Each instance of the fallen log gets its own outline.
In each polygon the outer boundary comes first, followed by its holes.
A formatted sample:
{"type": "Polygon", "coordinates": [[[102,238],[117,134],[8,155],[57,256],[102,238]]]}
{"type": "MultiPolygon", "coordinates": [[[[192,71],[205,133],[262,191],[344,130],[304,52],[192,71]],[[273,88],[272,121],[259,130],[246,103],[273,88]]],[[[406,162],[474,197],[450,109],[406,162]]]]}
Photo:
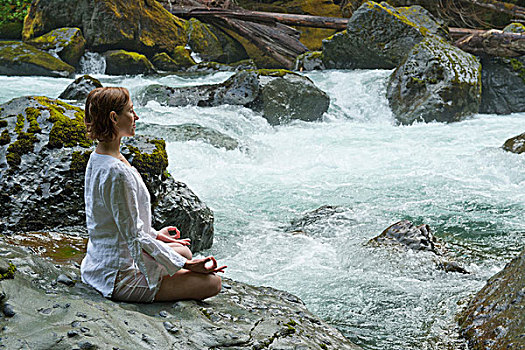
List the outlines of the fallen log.
{"type": "Polygon", "coordinates": [[[477,55],[484,55],[504,57],[516,57],[525,55],[525,35],[518,33],[505,33],[499,30],[490,30],[479,33],[474,33],[462,38],[455,42],[455,46],[456,46],[464,51],[477,55]]]}
{"type": "Polygon", "coordinates": [[[525,19],[525,8],[517,5],[501,1],[493,0],[460,0],[460,1],[484,8],[489,9],[493,11],[505,13],[513,16],[516,18],[525,19]]]}

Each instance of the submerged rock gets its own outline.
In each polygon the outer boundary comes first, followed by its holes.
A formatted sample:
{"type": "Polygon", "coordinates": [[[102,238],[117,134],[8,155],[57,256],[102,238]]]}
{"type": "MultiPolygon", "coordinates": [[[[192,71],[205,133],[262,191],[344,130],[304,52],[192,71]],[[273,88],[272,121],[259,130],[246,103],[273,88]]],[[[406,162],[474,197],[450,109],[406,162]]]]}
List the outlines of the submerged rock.
{"type": "Polygon", "coordinates": [[[296,119],[311,121],[320,119],[329,106],[330,100],[327,94],[317,88],[309,78],[300,75],[286,70],[245,70],[237,73],[223,83],[190,87],[176,88],[159,85],[152,85],[146,88],[139,100],[144,104],[148,101],[153,100],[165,105],[174,106],[196,105],[202,107],[217,106],[225,104],[242,105],[261,112],[271,125],[276,125],[296,119]]]}
{"type": "Polygon", "coordinates": [[[431,121],[446,122],[459,121],[466,117],[478,112],[481,99],[481,66],[476,57],[461,50],[436,37],[428,37],[413,47],[408,56],[389,78],[387,89],[387,96],[391,108],[399,122],[403,124],[411,124],[416,121],[431,122],[431,121]]]}
{"type": "Polygon", "coordinates": [[[191,123],[172,126],[153,124],[145,124],[139,123],[137,126],[137,132],[146,135],[160,137],[169,142],[186,141],[202,141],[210,144],[215,147],[230,150],[236,149],[239,145],[238,141],[229,136],[219,132],[219,131],[196,124],[191,123]]]}
{"type": "Polygon", "coordinates": [[[468,341],[470,350],[479,350],[525,349],[525,343],[525,249],[521,254],[506,265],[504,269],[489,279],[486,285],[476,294],[463,311],[459,314],[458,321],[460,332],[468,341]]]}
{"type": "Polygon", "coordinates": [[[485,57],[481,58],[482,70],[482,88],[481,103],[479,113],[507,114],[525,111],[525,56],[515,58],[485,57]]]}
{"type": "Polygon", "coordinates": [[[525,133],[523,133],[519,135],[509,139],[504,143],[503,148],[504,150],[515,153],[520,154],[524,152],[525,152],[525,133]]]}
{"type": "Polygon", "coordinates": [[[30,45],[21,42],[13,41],[0,41],[0,75],[21,75],[19,76],[32,75],[58,77],[70,77],[74,75],[74,67],[51,55],[30,45]]]}
{"type": "Polygon", "coordinates": [[[82,34],[82,31],[78,28],[60,28],[51,31],[39,37],[26,41],[30,44],[40,49],[59,56],[63,61],[73,66],[77,66],[81,57],[84,53],[86,42],[82,34]]]}
{"type": "Polygon", "coordinates": [[[203,302],[185,301],[148,304],[137,304],[111,301],[104,298],[93,289],[81,282],[71,286],[53,283],[60,274],[80,276],[79,269],[66,265],[57,268],[53,262],[26,253],[18,247],[9,247],[0,242],[0,250],[8,249],[10,258],[15,262],[21,272],[12,280],[1,281],[2,286],[9,297],[9,302],[17,312],[16,317],[10,320],[0,319],[0,327],[7,326],[2,332],[2,344],[7,348],[17,348],[21,341],[29,348],[69,349],[86,347],[104,349],[213,349],[226,348],[242,350],[270,348],[289,349],[360,349],[349,341],[336,329],[309,312],[302,301],[294,295],[268,287],[255,287],[224,278],[223,289],[220,294],[203,302]]]}
{"type": "Polygon", "coordinates": [[[348,217],[348,209],[338,206],[324,205],[312,211],[307,212],[302,216],[292,220],[290,224],[286,229],[286,231],[296,234],[318,235],[330,237],[333,236],[333,230],[334,226],[339,227],[347,226],[356,223],[352,218],[348,217]]]}
{"type": "Polygon", "coordinates": [[[156,72],[152,63],[143,55],[136,52],[131,52],[123,50],[113,50],[107,52],[104,54],[106,61],[106,74],[112,75],[131,74],[151,74],[156,72]]]}
{"type": "Polygon", "coordinates": [[[372,1],[366,1],[358,10],[354,12],[348,23],[347,30],[324,40],[323,45],[323,62],[327,68],[352,69],[358,68],[371,69],[392,69],[402,62],[413,46],[421,41],[428,35],[441,35],[448,38],[448,31],[444,25],[436,20],[427,10],[419,6],[414,6],[407,8],[395,8],[384,2],[379,4],[372,1]]]}
{"type": "Polygon", "coordinates": [[[378,236],[370,240],[368,244],[375,245],[390,245],[402,247],[417,251],[427,251],[437,255],[436,263],[439,268],[449,272],[469,273],[465,269],[461,267],[456,263],[445,258],[447,251],[433,234],[429,226],[425,224],[416,226],[411,222],[407,220],[403,220],[393,224],[386,229],[378,236]]]}
{"type": "MultiPolygon", "coordinates": [[[[86,131],[83,123],[84,113],[81,108],[72,106],[61,101],[44,97],[22,97],[10,101],[0,106],[0,130],[1,134],[0,151],[0,232],[9,233],[24,231],[55,231],[59,230],[86,235],[83,192],[85,167],[93,149],[92,144],[85,136],[86,131]]],[[[142,137],[135,137],[125,141],[121,152],[141,174],[152,197],[152,209],[155,227],[174,225],[179,228],[183,236],[191,238],[194,251],[211,247],[213,232],[213,213],[185,185],[174,180],[166,170],[168,162],[164,141],[142,137]]]]}
{"type": "Polygon", "coordinates": [[[65,90],[60,94],[58,98],[61,99],[82,101],[86,99],[90,91],[96,88],[103,87],[99,80],[88,75],[83,75],[67,86],[65,90]]]}

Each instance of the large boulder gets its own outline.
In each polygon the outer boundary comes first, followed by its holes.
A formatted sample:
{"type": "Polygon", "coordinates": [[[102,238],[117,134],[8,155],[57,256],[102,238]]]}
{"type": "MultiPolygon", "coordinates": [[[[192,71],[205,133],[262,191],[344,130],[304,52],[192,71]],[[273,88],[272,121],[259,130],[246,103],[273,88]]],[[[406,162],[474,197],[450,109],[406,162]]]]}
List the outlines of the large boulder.
{"type": "Polygon", "coordinates": [[[319,120],[329,107],[330,100],[327,94],[317,88],[309,78],[300,75],[286,70],[249,70],[239,72],[221,84],[215,84],[178,88],[159,85],[152,85],[146,88],[138,100],[144,104],[148,101],[153,100],[165,105],[176,106],[195,105],[205,107],[227,104],[245,106],[261,112],[271,125],[275,125],[297,119],[308,121],[319,120]]]}
{"type": "MultiPolygon", "coordinates": [[[[1,132],[0,153],[0,231],[8,234],[23,231],[55,231],[59,230],[86,235],[83,191],[85,166],[93,149],[92,144],[85,136],[86,131],[83,123],[84,113],[82,109],[48,97],[21,97],[10,101],[0,106],[0,128],[1,132]]],[[[176,225],[183,235],[192,239],[195,251],[211,247],[213,233],[213,213],[184,185],[174,180],[166,170],[168,162],[164,141],[142,137],[135,137],[126,141],[120,151],[141,174],[151,195],[154,227],[176,225]]]]}
{"type": "Polygon", "coordinates": [[[84,101],[92,90],[103,86],[99,80],[88,75],[83,75],[76,79],[69,85],[66,88],[58,97],[60,99],[84,101]]]}
{"type": "Polygon", "coordinates": [[[482,88],[481,103],[479,111],[481,113],[506,114],[525,111],[525,56],[514,58],[486,57],[481,58],[482,70],[482,88]]]}
{"type": "Polygon", "coordinates": [[[26,42],[42,50],[47,51],[52,54],[56,55],[65,62],[73,66],[77,66],[84,52],[86,42],[82,34],[82,31],[78,28],[59,28],[51,31],[43,35],[30,40],[26,42]]]}
{"type": "Polygon", "coordinates": [[[31,0],[20,0],[14,1],[0,1],[0,39],[9,40],[21,40],[23,25],[24,18],[31,3],[31,0]]]}
{"type": "Polygon", "coordinates": [[[506,265],[504,269],[489,279],[487,283],[472,299],[458,317],[460,332],[468,341],[470,350],[488,350],[525,349],[525,338],[524,334],[525,324],[525,249],[521,254],[506,265]]]}
{"type": "Polygon", "coordinates": [[[33,3],[24,23],[23,39],[28,40],[46,33],[54,29],[65,27],[77,27],[82,29],[88,48],[95,51],[105,51],[109,49],[123,49],[142,53],[151,56],[159,52],[168,52],[175,47],[186,43],[186,38],[183,21],[172,15],[156,1],[146,0],[129,1],[123,0],[103,0],[99,1],[83,0],[76,1],[64,0],[40,0],[33,3]]]}
{"type": "Polygon", "coordinates": [[[367,1],[353,14],[348,23],[347,30],[337,34],[323,41],[323,58],[326,68],[340,68],[353,69],[357,68],[372,69],[392,69],[402,62],[413,46],[429,35],[437,35],[448,36],[448,31],[444,25],[436,20],[430,13],[420,6],[414,6],[407,8],[395,8],[384,2],[378,3],[371,1],[367,1]]]}
{"type": "Polygon", "coordinates": [[[57,77],[70,77],[74,75],[74,67],[49,54],[30,45],[21,42],[11,41],[0,41],[0,75],[33,75],[57,77]]]}
{"type": "Polygon", "coordinates": [[[218,295],[203,302],[190,300],[147,304],[116,302],[104,298],[92,288],[80,282],[80,270],[70,264],[60,264],[28,253],[20,247],[0,243],[0,247],[6,260],[18,268],[14,278],[1,281],[0,287],[4,292],[3,309],[7,304],[15,315],[11,318],[1,317],[2,345],[7,349],[17,349],[21,347],[29,349],[130,349],[138,350],[167,349],[201,350],[206,349],[329,349],[352,350],[360,349],[347,339],[335,328],[308,311],[304,304],[298,297],[286,292],[266,287],[257,287],[223,278],[223,289],[218,295]]]}
{"type": "Polygon", "coordinates": [[[464,52],[459,49],[436,37],[429,36],[414,47],[410,52],[408,56],[392,74],[389,79],[387,89],[387,96],[391,108],[398,121],[403,124],[411,124],[416,121],[423,121],[454,122],[478,112],[481,98],[481,65],[475,56],[464,52]]]}
{"type": "Polygon", "coordinates": [[[136,74],[151,74],[156,72],[155,68],[152,63],[148,60],[146,56],[136,52],[131,52],[123,50],[113,50],[107,51],[104,55],[106,60],[106,69],[105,73],[111,75],[136,74]]]}
{"type": "Polygon", "coordinates": [[[177,46],[173,51],[172,56],[169,56],[166,52],[159,53],[154,56],[151,61],[155,68],[160,71],[171,72],[181,71],[195,64],[195,62],[191,56],[189,50],[181,46],[177,46]]]}

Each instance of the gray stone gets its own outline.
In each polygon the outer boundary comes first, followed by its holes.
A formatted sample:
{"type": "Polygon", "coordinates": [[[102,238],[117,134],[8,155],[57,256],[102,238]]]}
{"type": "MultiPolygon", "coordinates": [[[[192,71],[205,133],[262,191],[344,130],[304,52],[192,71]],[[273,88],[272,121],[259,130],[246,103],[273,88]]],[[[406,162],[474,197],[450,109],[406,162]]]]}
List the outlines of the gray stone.
{"type": "Polygon", "coordinates": [[[331,235],[332,233],[331,227],[351,225],[357,222],[348,216],[349,211],[346,208],[339,206],[324,205],[312,211],[306,212],[300,217],[292,220],[290,224],[286,229],[286,231],[296,234],[305,234],[315,236],[322,236],[331,235]]]}
{"type": "Polygon", "coordinates": [[[57,283],[61,283],[65,285],[70,287],[75,285],[75,281],[74,281],[68,276],[64,274],[60,274],[56,279],[57,283]]]}
{"type": "Polygon", "coordinates": [[[525,56],[515,58],[485,57],[481,59],[482,69],[482,88],[481,103],[479,113],[507,114],[525,111],[525,56]]]}
{"type": "Polygon", "coordinates": [[[403,124],[411,124],[416,121],[431,122],[429,121],[448,122],[459,121],[473,114],[478,112],[481,98],[481,66],[476,57],[464,52],[459,49],[436,37],[428,37],[413,47],[408,56],[389,78],[387,89],[387,96],[391,108],[398,121],[403,124]]]}
{"type": "Polygon", "coordinates": [[[323,62],[323,56],[321,51],[314,51],[312,52],[307,52],[298,56],[295,61],[294,66],[294,70],[299,71],[304,71],[323,70],[326,68],[323,62]]]}
{"type": "MultiPolygon", "coordinates": [[[[92,142],[86,139],[83,121],[83,110],[60,101],[43,97],[22,97],[10,101],[0,106],[1,133],[7,132],[10,136],[8,143],[0,143],[0,220],[4,222],[3,233],[11,233],[23,231],[61,231],[86,236],[83,192],[85,167],[93,149],[92,142]]],[[[192,249],[196,251],[211,247],[213,239],[213,212],[184,184],[176,181],[167,172],[168,161],[164,141],[139,136],[125,140],[121,152],[141,174],[151,195],[152,210],[155,228],[171,225],[177,226],[185,237],[192,238],[192,249]]]]}
{"type": "Polygon", "coordinates": [[[187,72],[212,73],[221,71],[230,72],[236,72],[244,70],[253,70],[257,69],[257,68],[253,60],[248,59],[228,64],[221,63],[215,62],[202,62],[194,65],[186,69],[186,73],[187,72]]]}
{"type": "Polygon", "coordinates": [[[145,135],[160,137],[168,142],[201,141],[208,143],[217,148],[224,148],[227,150],[231,150],[235,149],[239,146],[239,142],[233,138],[216,130],[196,124],[190,123],[172,126],[155,124],[150,123],[146,124],[138,123],[136,129],[138,133],[145,135]]]}
{"type": "Polygon", "coordinates": [[[504,269],[489,279],[484,287],[473,297],[465,308],[457,317],[460,328],[460,334],[468,339],[469,348],[475,350],[520,349],[525,349],[525,338],[524,334],[525,324],[525,249],[519,255],[506,265],[504,269]]]}
{"type": "Polygon", "coordinates": [[[13,306],[7,303],[6,302],[3,306],[2,311],[5,316],[10,318],[15,316],[16,315],[16,311],[15,313],[13,306]]]}
{"type": "Polygon", "coordinates": [[[84,101],[92,90],[103,86],[99,80],[88,75],[84,75],[74,80],[70,85],[69,84],[66,88],[58,97],[60,99],[84,101]]]}
{"type": "Polygon", "coordinates": [[[506,141],[503,146],[503,149],[507,151],[519,154],[525,152],[525,133],[523,133],[519,135],[511,138],[506,141]]]}
{"type": "MultiPolygon", "coordinates": [[[[3,285],[10,297],[10,302],[19,312],[16,318],[10,320],[0,319],[0,327],[10,324],[2,333],[2,343],[7,349],[18,348],[18,339],[23,339],[28,349],[39,349],[43,343],[54,349],[71,349],[81,347],[107,349],[150,349],[154,348],[161,349],[197,349],[224,348],[248,350],[264,344],[269,348],[294,349],[298,343],[308,349],[358,349],[336,329],[309,312],[300,299],[288,293],[267,287],[255,287],[228,279],[224,281],[233,288],[223,290],[220,294],[203,302],[187,300],[174,303],[137,304],[112,301],[104,298],[89,286],[79,283],[71,288],[56,288],[56,295],[50,297],[40,285],[31,282],[33,275],[38,275],[46,285],[60,272],[49,260],[29,254],[19,247],[6,245],[0,241],[0,249],[8,249],[20,272],[16,279],[2,281],[3,285]],[[58,308],[49,316],[32,311],[50,305],[50,298],[69,303],[70,308],[58,308]],[[78,335],[66,336],[67,331],[71,330],[71,323],[78,321],[77,312],[87,313],[89,317],[81,321],[81,327],[89,328],[90,332],[80,337],[80,328],[74,328],[78,335]],[[169,322],[154,316],[168,308],[171,317],[169,322]],[[59,347],[55,344],[59,338],[59,347]],[[59,336],[52,337],[53,332],[59,336]]],[[[68,274],[79,273],[75,267],[65,264],[60,271],[68,274]]]]}
{"type": "Polygon", "coordinates": [[[70,65],[44,51],[38,49],[30,45],[21,42],[11,41],[0,41],[0,75],[14,75],[25,76],[30,75],[57,77],[73,77],[75,69],[70,65]]]}
{"type": "Polygon", "coordinates": [[[428,11],[418,5],[407,8],[394,8],[385,2],[379,3],[367,1],[354,12],[348,23],[347,30],[323,40],[323,62],[327,68],[350,69],[360,68],[369,69],[392,69],[402,62],[413,46],[421,41],[428,35],[441,35],[448,38],[448,31],[444,25],[433,17],[428,11]]]}

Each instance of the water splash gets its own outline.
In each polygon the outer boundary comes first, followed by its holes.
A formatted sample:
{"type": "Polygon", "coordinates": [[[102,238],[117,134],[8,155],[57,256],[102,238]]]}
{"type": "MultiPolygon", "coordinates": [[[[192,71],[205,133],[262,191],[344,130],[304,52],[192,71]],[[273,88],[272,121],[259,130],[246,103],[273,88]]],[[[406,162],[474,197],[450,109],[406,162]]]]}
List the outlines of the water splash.
{"type": "Polygon", "coordinates": [[[81,58],[79,62],[79,69],[81,74],[98,74],[96,75],[104,74],[106,69],[106,61],[103,55],[99,53],[93,52],[86,52],[81,58]]]}

